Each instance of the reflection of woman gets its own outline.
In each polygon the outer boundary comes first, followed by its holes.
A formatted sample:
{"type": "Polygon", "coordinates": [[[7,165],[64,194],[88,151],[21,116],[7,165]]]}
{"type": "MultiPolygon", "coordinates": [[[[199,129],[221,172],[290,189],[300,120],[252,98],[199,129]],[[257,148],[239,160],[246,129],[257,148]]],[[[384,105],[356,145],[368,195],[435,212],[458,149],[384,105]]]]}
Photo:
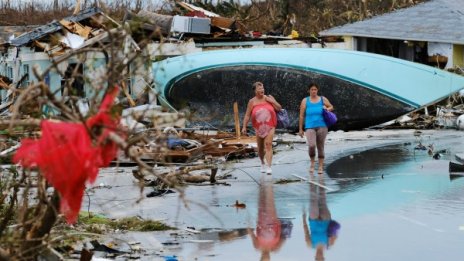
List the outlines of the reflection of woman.
{"type": "Polygon", "coordinates": [[[319,162],[318,171],[319,175],[323,173],[323,168],[325,155],[324,150],[324,145],[328,130],[327,126],[322,115],[324,109],[332,112],[333,107],[327,98],[318,95],[319,87],[316,83],[311,83],[309,86],[309,96],[304,98],[301,102],[300,106],[299,123],[299,134],[301,137],[305,134],[309,147],[309,155],[311,163],[310,170],[313,173],[315,164],[316,148],[317,147],[318,158],[319,162]]]}
{"type": "Polygon", "coordinates": [[[277,123],[277,120],[275,111],[279,111],[282,109],[281,105],[277,102],[273,96],[263,94],[265,93],[263,83],[259,82],[254,82],[253,87],[256,96],[249,100],[243,123],[242,133],[246,134],[247,125],[251,117],[252,120],[252,124],[256,132],[258,150],[258,154],[261,161],[261,172],[272,173],[272,143],[273,137],[277,123]],[[266,159],[267,165],[266,167],[264,159],[266,159]]]}
{"type": "MultiPolygon", "coordinates": [[[[340,226],[336,221],[332,220],[330,211],[327,206],[325,189],[310,182],[310,215],[308,220],[305,212],[303,215],[303,225],[305,237],[305,240],[308,246],[316,249],[315,261],[324,260],[324,249],[327,249],[334,244],[337,237],[337,233],[340,226]],[[309,224],[309,230],[308,227],[308,222],[309,224]]],[[[324,185],[324,180],[320,176],[319,180],[319,184],[324,185]]],[[[310,179],[314,181],[314,175],[310,175],[310,179]]]]}
{"type": "Polygon", "coordinates": [[[259,198],[258,217],[256,230],[256,234],[253,233],[252,229],[247,229],[255,248],[261,251],[261,260],[270,260],[270,252],[279,250],[285,240],[286,237],[288,237],[290,232],[287,232],[287,235],[282,234],[283,230],[289,231],[286,229],[282,229],[282,222],[278,219],[275,207],[272,183],[272,179],[267,181],[262,175],[260,185],[259,198]]]}

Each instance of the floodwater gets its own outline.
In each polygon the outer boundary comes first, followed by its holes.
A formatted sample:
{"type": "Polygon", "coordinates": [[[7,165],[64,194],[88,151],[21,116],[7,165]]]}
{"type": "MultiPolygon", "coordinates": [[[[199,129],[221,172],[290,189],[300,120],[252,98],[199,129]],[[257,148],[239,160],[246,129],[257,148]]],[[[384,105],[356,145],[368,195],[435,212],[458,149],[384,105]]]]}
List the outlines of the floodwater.
{"type": "Polygon", "coordinates": [[[241,201],[246,202],[246,207],[225,206],[226,202],[234,201],[237,197],[229,195],[226,188],[211,192],[211,200],[204,203],[211,208],[222,206],[221,225],[211,216],[215,211],[195,217],[198,227],[190,228],[203,231],[170,247],[165,245],[164,254],[177,256],[179,260],[352,260],[360,261],[403,260],[464,260],[464,178],[450,179],[448,168],[449,160],[454,158],[454,153],[464,151],[464,140],[458,137],[434,143],[434,153],[429,155],[428,150],[416,150],[417,142],[373,149],[341,158],[331,163],[324,175],[297,174],[307,181],[275,185],[276,177],[284,172],[288,174],[296,168],[301,168],[301,164],[297,166],[288,165],[283,168],[274,168],[273,176],[256,175],[253,183],[242,186],[254,186],[254,189],[242,189],[241,201]],[[327,240],[328,229],[333,235],[327,240]]]}

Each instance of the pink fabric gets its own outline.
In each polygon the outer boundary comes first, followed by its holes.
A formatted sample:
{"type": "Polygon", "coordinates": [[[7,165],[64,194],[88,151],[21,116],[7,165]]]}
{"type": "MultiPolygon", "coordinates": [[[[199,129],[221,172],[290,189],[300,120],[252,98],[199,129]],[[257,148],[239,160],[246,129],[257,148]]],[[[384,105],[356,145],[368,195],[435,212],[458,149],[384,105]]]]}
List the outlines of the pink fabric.
{"type": "Polygon", "coordinates": [[[276,127],[277,123],[276,113],[273,106],[269,103],[265,102],[265,103],[258,104],[253,107],[251,116],[252,120],[252,124],[255,130],[257,135],[262,138],[266,137],[272,129],[276,127]]]}
{"type": "Polygon", "coordinates": [[[260,249],[275,250],[279,244],[280,240],[281,230],[281,225],[280,221],[276,218],[268,218],[272,220],[265,220],[258,224],[256,231],[257,242],[258,246],[256,246],[260,249]]]}
{"type": "Polygon", "coordinates": [[[68,223],[75,223],[80,210],[86,183],[93,183],[97,176],[99,168],[107,166],[116,155],[118,146],[108,139],[109,133],[116,130],[120,117],[111,112],[113,102],[118,93],[118,88],[114,87],[105,97],[97,114],[87,120],[85,124],[79,123],[60,122],[45,120],[41,122],[42,137],[36,140],[28,139],[22,140],[21,145],[14,157],[13,162],[21,164],[24,168],[38,167],[47,180],[60,194],[60,210],[65,216],[68,223]],[[89,131],[93,133],[94,140],[90,135],[89,131]]]}

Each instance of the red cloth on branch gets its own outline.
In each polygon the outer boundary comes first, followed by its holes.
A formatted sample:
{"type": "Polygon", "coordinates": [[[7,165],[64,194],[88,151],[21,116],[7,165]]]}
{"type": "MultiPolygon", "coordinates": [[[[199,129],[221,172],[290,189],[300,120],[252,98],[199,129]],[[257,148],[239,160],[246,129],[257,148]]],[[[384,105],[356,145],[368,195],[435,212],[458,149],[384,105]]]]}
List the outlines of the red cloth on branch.
{"type": "Polygon", "coordinates": [[[106,167],[117,154],[117,145],[107,138],[110,133],[116,130],[119,123],[120,117],[111,113],[111,108],[119,90],[115,86],[105,97],[97,114],[86,121],[85,125],[80,123],[57,122],[45,120],[41,122],[42,136],[38,140],[26,139],[22,140],[21,145],[12,160],[26,168],[38,167],[49,183],[59,192],[61,197],[60,210],[65,216],[68,223],[74,223],[78,216],[86,183],[94,183],[100,167],[106,167]],[[93,141],[88,130],[97,134],[93,141]]]}

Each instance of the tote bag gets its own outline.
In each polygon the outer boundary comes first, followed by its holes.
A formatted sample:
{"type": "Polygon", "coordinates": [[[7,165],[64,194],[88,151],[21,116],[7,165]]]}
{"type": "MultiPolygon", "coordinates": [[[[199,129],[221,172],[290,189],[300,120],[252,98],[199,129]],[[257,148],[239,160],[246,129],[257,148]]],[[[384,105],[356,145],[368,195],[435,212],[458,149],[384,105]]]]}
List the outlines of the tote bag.
{"type": "MultiPolygon", "coordinates": [[[[329,127],[333,125],[337,122],[337,118],[336,114],[332,112],[325,109],[323,109],[323,117],[325,122],[328,128],[329,127]]],[[[322,98],[321,101],[322,103],[322,98]]]]}
{"type": "Polygon", "coordinates": [[[337,118],[336,114],[325,109],[323,109],[323,117],[326,124],[329,127],[333,125],[337,122],[337,118]]]}
{"type": "Polygon", "coordinates": [[[276,113],[277,121],[277,128],[282,129],[288,128],[290,124],[290,122],[287,111],[284,109],[282,109],[276,113]]]}

